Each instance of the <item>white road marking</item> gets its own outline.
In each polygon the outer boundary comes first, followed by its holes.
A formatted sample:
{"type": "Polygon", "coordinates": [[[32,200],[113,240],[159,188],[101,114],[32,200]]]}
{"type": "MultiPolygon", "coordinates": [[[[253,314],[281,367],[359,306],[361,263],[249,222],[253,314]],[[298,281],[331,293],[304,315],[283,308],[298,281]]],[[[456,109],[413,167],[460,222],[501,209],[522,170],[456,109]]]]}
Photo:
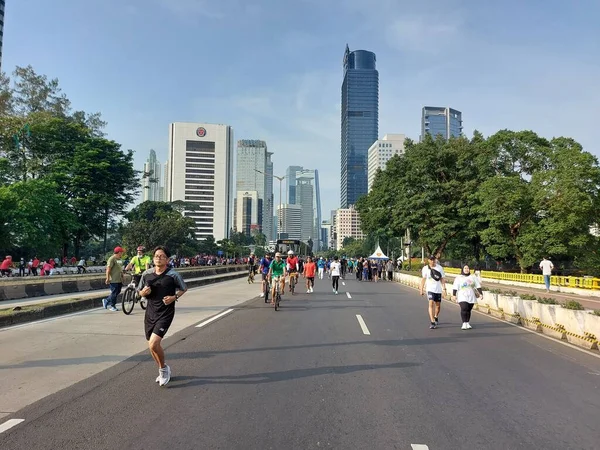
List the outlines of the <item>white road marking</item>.
{"type": "Polygon", "coordinates": [[[346,286],[345,282],[342,282],[342,285],[345,286],[346,286]]]}
{"type": "Polygon", "coordinates": [[[349,292],[346,292],[347,297],[350,299],[352,298],[349,292]]]}
{"type": "Polygon", "coordinates": [[[370,332],[365,323],[361,315],[357,314],[356,316],[360,326],[362,330],[365,335],[370,335],[370,332]]]}
{"type": "Polygon", "coordinates": [[[2,433],[19,424],[25,420],[23,419],[11,419],[0,425],[0,433],[2,433]]]}
{"type": "Polygon", "coordinates": [[[429,448],[427,445],[421,444],[411,444],[412,450],[429,450],[429,448]]]}
{"type": "Polygon", "coordinates": [[[207,325],[220,318],[234,311],[234,309],[229,309],[225,311],[224,311],[217,315],[209,319],[204,321],[197,325],[195,327],[200,328],[207,325]]]}

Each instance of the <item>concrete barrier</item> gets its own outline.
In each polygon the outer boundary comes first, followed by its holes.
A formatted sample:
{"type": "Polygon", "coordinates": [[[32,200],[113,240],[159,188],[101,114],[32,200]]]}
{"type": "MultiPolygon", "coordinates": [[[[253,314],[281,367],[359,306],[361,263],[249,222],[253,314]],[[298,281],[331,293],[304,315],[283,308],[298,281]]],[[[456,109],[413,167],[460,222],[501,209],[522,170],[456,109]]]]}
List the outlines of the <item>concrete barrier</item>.
{"type": "MultiPolygon", "coordinates": [[[[100,274],[91,274],[68,276],[52,278],[52,276],[46,277],[24,278],[7,280],[0,283],[0,307],[2,300],[9,300],[38,297],[48,295],[64,294],[82,292],[101,289],[106,289],[105,278],[104,272],[100,274]]],[[[236,272],[242,270],[246,270],[246,266],[242,265],[224,265],[222,266],[209,266],[184,268],[177,270],[183,275],[189,278],[208,276],[225,273],[236,272]]],[[[125,284],[129,283],[131,279],[131,274],[125,274],[125,284]]]]}
{"type": "MultiPolygon", "coordinates": [[[[75,298],[54,303],[28,306],[24,307],[28,309],[14,311],[9,314],[0,315],[0,328],[67,314],[100,307],[102,306],[102,300],[106,298],[106,294],[90,297],[82,299],[75,298]]],[[[182,274],[186,280],[186,285],[190,288],[247,277],[247,271],[238,267],[238,271],[224,271],[228,273],[198,278],[187,281],[190,277],[182,274]]],[[[121,294],[117,300],[121,302],[121,294]]]]}
{"type": "MultiPolygon", "coordinates": [[[[511,296],[484,291],[483,297],[476,305],[476,310],[561,340],[565,340],[575,345],[594,351],[599,351],[600,325],[600,317],[589,311],[570,310],[558,305],[543,304],[535,300],[524,300],[518,296],[511,296]]],[[[396,272],[394,276],[395,281],[407,286],[415,288],[419,287],[420,277],[404,273],[396,272]]]]}

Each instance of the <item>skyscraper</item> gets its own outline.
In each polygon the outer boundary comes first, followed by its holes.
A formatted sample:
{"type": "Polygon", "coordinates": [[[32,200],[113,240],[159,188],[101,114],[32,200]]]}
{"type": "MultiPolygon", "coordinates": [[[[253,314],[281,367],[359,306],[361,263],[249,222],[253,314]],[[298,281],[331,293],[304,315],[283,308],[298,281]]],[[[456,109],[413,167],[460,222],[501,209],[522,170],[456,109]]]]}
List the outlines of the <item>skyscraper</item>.
{"type": "Polygon", "coordinates": [[[266,188],[264,204],[265,210],[263,216],[263,233],[266,237],[268,241],[276,239],[276,232],[274,226],[274,208],[273,179],[273,163],[271,158],[273,154],[272,152],[267,152],[266,188]]]}
{"type": "Polygon", "coordinates": [[[143,197],[143,201],[163,201],[162,170],[161,164],[157,159],[155,150],[150,150],[150,155],[144,166],[142,181],[143,189],[142,195],[143,197]]]}
{"type": "Polygon", "coordinates": [[[283,204],[281,205],[277,205],[277,211],[278,221],[281,225],[280,236],[281,239],[302,239],[302,208],[300,205],[290,204],[283,204]]]}
{"type": "Polygon", "coordinates": [[[3,34],[4,23],[5,5],[5,0],[0,0],[0,71],[1,69],[2,56],[3,34]]]}
{"type": "Polygon", "coordinates": [[[296,172],[296,187],[295,191],[296,199],[296,204],[302,205],[303,217],[302,239],[307,243],[310,238],[313,243],[313,250],[320,250],[322,246],[320,228],[321,230],[321,206],[319,176],[318,170],[312,170],[304,169],[296,172]]]}
{"type": "MultiPolygon", "coordinates": [[[[268,236],[265,232],[264,219],[272,216],[272,209],[268,210],[266,201],[272,192],[272,176],[269,181],[268,173],[270,158],[271,154],[267,150],[267,145],[265,141],[259,140],[239,140],[237,144],[237,167],[236,188],[237,192],[256,191],[259,197],[255,200],[260,203],[253,208],[260,210],[259,214],[255,216],[257,222],[251,224],[250,228],[251,232],[258,232],[263,233],[268,236]],[[268,187],[270,181],[271,186],[271,190],[269,194],[268,187]]],[[[266,231],[271,232],[271,227],[267,227],[266,231]]]]}
{"type": "Polygon", "coordinates": [[[342,86],[341,137],[341,208],[346,208],[356,202],[358,198],[367,193],[367,153],[369,148],[378,138],[378,99],[379,79],[376,67],[376,55],[372,52],[361,50],[351,51],[347,45],[343,62],[344,72],[344,78],[342,86]]]}
{"type": "Polygon", "coordinates": [[[195,233],[197,238],[202,239],[212,235],[216,241],[228,238],[232,223],[233,195],[233,130],[229,125],[178,122],[170,124],[169,135],[169,175],[165,201],[171,202],[179,200],[194,205],[183,212],[186,217],[190,217],[196,222],[195,233]]]}
{"type": "Polygon", "coordinates": [[[289,166],[286,171],[285,179],[286,181],[286,196],[288,204],[296,204],[296,172],[303,170],[303,166],[289,166]]]}
{"type": "Polygon", "coordinates": [[[404,134],[386,134],[383,139],[376,141],[370,148],[368,152],[368,190],[370,192],[378,169],[385,170],[388,162],[394,155],[401,155],[404,151],[404,144],[406,138],[404,134]]]}
{"type": "Polygon", "coordinates": [[[426,106],[422,109],[421,132],[421,141],[427,133],[434,137],[434,138],[441,134],[444,139],[449,139],[449,137],[458,137],[462,135],[463,128],[462,121],[462,113],[454,109],[447,107],[434,107],[426,106]]]}

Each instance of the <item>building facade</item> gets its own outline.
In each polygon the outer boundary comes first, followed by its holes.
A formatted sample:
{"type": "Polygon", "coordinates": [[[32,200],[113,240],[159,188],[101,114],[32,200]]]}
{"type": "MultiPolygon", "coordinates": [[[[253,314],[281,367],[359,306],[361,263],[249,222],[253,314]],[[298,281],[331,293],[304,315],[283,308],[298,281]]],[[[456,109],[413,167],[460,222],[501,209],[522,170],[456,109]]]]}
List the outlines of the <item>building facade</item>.
{"type": "Polygon", "coordinates": [[[163,201],[163,192],[164,188],[162,182],[163,173],[162,164],[157,159],[155,150],[150,150],[150,154],[148,159],[144,165],[142,180],[142,201],[163,201]]]}
{"type": "Polygon", "coordinates": [[[330,221],[323,221],[321,225],[321,240],[323,244],[322,247],[323,250],[327,249],[331,249],[335,247],[333,243],[332,236],[332,227],[330,221]]]}
{"type": "Polygon", "coordinates": [[[267,145],[265,141],[259,140],[239,140],[237,144],[236,191],[241,193],[256,191],[261,205],[261,209],[260,214],[253,216],[258,222],[252,223],[250,228],[254,234],[256,232],[264,233],[269,239],[269,233],[272,233],[272,228],[269,223],[265,224],[263,218],[267,218],[272,216],[272,210],[267,209],[268,205],[266,199],[270,200],[272,193],[272,177],[268,177],[270,157],[272,154],[267,151],[267,145]],[[271,190],[269,192],[269,185],[271,186],[271,190]]]}
{"type": "Polygon", "coordinates": [[[426,106],[422,109],[421,132],[421,140],[428,134],[435,138],[440,135],[446,140],[452,137],[457,137],[461,136],[463,131],[462,114],[460,111],[447,107],[436,107],[426,106]]]}
{"type": "Polygon", "coordinates": [[[169,175],[165,201],[184,201],[193,206],[183,211],[184,215],[193,219],[196,223],[195,234],[199,240],[212,235],[217,241],[228,237],[233,226],[232,220],[233,200],[233,130],[229,125],[178,122],[170,124],[169,133],[169,160],[168,165],[169,175]]]}
{"type": "Polygon", "coordinates": [[[257,230],[257,223],[261,222],[263,211],[263,203],[257,191],[237,191],[234,203],[234,218],[233,216],[234,229],[238,232],[242,232],[249,236],[257,230]]]}
{"type": "Polygon", "coordinates": [[[313,240],[313,250],[317,251],[321,249],[323,244],[320,231],[322,218],[321,213],[321,204],[319,174],[317,169],[302,169],[296,173],[296,204],[302,205],[303,215],[303,240],[308,243],[308,239],[313,240]]]}
{"type": "Polygon", "coordinates": [[[296,173],[303,170],[303,166],[289,166],[286,171],[285,179],[286,181],[286,198],[288,204],[297,204],[296,197],[296,173]]]}
{"type": "Polygon", "coordinates": [[[292,204],[283,204],[277,206],[278,224],[281,227],[280,232],[280,239],[295,239],[302,240],[302,208],[300,205],[292,204]]]}
{"type": "Polygon", "coordinates": [[[2,57],[3,37],[4,20],[5,10],[5,0],[0,0],[0,72],[2,69],[2,57]]]}
{"type": "Polygon", "coordinates": [[[350,237],[360,240],[366,238],[362,231],[359,213],[353,206],[348,208],[338,209],[336,213],[336,220],[335,224],[336,236],[336,250],[340,251],[343,247],[343,242],[345,238],[350,237]]]}
{"type": "Polygon", "coordinates": [[[274,222],[273,218],[275,213],[274,208],[273,179],[273,171],[272,152],[267,152],[266,189],[264,201],[263,226],[263,233],[266,237],[267,241],[276,239],[276,232],[274,226],[274,222]]]}
{"type": "Polygon", "coordinates": [[[379,77],[376,68],[376,55],[372,52],[361,50],[352,51],[346,46],[343,64],[344,70],[344,78],[342,86],[341,101],[342,105],[341,120],[341,208],[347,208],[368,192],[367,185],[367,154],[370,147],[378,138],[378,119],[379,77]]]}
{"type": "Polygon", "coordinates": [[[404,153],[404,144],[406,137],[404,134],[386,134],[384,138],[373,143],[373,144],[368,151],[368,191],[370,192],[378,169],[385,170],[388,161],[395,155],[400,155],[404,153]]]}

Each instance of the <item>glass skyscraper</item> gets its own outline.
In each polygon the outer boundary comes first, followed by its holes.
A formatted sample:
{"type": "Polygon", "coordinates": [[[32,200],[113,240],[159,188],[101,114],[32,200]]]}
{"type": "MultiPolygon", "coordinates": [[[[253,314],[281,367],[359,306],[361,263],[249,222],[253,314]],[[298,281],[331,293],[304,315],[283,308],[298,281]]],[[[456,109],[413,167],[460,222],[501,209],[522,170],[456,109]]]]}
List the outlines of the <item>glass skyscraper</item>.
{"type": "Polygon", "coordinates": [[[367,194],[367,157],[369,148],[378,138],[378,101],[379,77],[376,68],[376,55],[372,52],[361,50],[352,51],[346,46],[343,64],[344,70],[344,78],[342,86],[341,137],[341,208],[347,208],[355,203],[363,195],[367,194]]]}
{"type": "Polygon", "coordinates": [[[1,68],[2,53],[3,37],[4,20],[5,8],[5,0],[0,0],[0,70],[1,68]]]}
{"type": "Polygon", "coordinates": [[[463,126],[462,125],[462,114],[460,111],[446,107],[435,107],[425,106],[422,110],[421,133],[421,139],[423,139],[426,134],[431,134],[434,138],[441,134],[444,139],[448,139],[451,137],[458,137],[462,135],[463,126]]]}

